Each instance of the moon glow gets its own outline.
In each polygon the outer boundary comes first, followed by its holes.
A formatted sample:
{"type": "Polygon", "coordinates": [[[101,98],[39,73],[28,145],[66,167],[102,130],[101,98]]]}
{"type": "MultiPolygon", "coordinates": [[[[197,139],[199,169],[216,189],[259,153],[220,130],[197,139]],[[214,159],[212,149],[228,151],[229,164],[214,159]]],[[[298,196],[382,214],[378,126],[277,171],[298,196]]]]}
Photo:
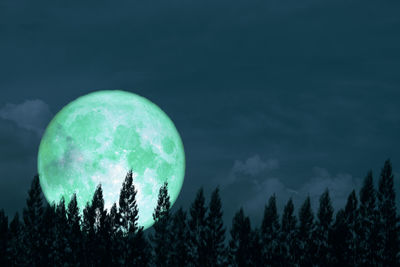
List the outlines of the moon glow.
{"type": "Polygon", "coordinates": [[[133,182],[137,191],[136,199],[139,211],[139,219],[138,224],[147,228],[154,223],[152,215],[157,203],[159,188],[167,181],[171,204],[177,199],[183,183],[185,168],[185,157],[182,141],[173,123],[165,113],[157,106],[145,98],[132,93],[121,91],[98,91],[81,97],[70,103],[57,113],[46,129],[40,144],[38,156],[38,169],[42,190],[49,203],[58,202],[63,196],[67,205],[72,195],[76,193],[78,205],[81,211],[92,198],[98,184],[102,185],[105,207],[109,210],[115,201],[118,205],[120,191],[127,172],[132,168],[133,174],[133,182]]]}

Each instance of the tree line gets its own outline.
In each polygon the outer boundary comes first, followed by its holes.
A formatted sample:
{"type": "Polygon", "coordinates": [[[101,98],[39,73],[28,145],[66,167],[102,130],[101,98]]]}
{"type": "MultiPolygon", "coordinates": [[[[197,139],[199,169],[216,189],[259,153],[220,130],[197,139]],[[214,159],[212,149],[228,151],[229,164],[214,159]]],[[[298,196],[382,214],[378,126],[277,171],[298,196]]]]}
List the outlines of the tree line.
{"type": "Polygon", "coordinates": [[[136,201],[136,194],[131,171],[127,174],[122,186],[118,206],[114,204],[108,212],[105,208],[101,185],[97,187],[91,203],[87,204],[81,214],[78,208],[75,194],[67,206],[62,198],[56,205],[44,204],[38,176],[34,177],[21,219],[17,212],[10,222],[4,212],[0,210],[0,266],[183,266],[367,266],[399,266],[399,219],[396,208],[394,181],[391,163],[387,159],[381,171],[377,189],[375,189],[371,170],[366,176],[358,196],[353,189],[348,198],[345,207],[334,213],[328,189],[322,193],[316,215],[312,210],[309,196],[307,197],[296,215],[292,198],[287,201],[281,216],[278,214],[275,195],[271,196],[265,206],[262,222],[258,227],[252,227],[250,220],[242,208],[234,215],[229,232],[224,225],[222,206],[218,187],[213,191],[210,199],[206,204],[203,189],[199,190],[187,213],[181,208],[171,213],[167,182],[160,188],[157,205],[153,213],[155,223],[152,230],[146,234],[138,224],[138,207],[136,201]]]}

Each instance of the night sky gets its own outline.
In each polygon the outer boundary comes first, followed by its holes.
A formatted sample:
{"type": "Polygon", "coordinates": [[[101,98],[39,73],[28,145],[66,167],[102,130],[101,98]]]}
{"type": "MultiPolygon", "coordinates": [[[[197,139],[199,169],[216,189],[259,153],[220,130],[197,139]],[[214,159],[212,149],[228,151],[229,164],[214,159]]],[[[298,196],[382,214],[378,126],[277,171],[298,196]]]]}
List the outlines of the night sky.
{"type": "Polygon", "coordinates": [[[376,182],[385,159],[391,158],[394,168],[396,192],[400,194],[400,1],[338,0],[229,0],[177,0],[59,1],[1,0],[0,5],[0,205],[9,215],[22,210],[32,178],[37,172],[36,164],[38,147],[42,133],[50,120],[62,107],[78,97],[97,90],[120,89],[136,93],[149,99],[161,107],[174,122],[183,140],[187,162],[185,179],[181,193],[174,207],[188,207],[198,189],[204,187],[207,199],[214,188],[220,185],[224,211],[228,220],[240,206],[258,225],[265,204],[271,194],[276,193],[279,211],[290,196],[298,207],[308,194],[316,210],[319,196],[325,188],[329,188],[335,209],[342,206],[353,187],[358,191],[361,183],[368,170],[373,169],[376,182]]]}

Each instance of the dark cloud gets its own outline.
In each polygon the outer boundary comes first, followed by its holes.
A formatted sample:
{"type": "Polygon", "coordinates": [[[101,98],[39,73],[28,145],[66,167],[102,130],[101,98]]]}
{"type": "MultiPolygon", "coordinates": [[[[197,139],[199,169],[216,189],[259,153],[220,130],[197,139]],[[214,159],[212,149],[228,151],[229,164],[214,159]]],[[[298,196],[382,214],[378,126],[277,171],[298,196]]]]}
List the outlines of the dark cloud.
{"type": "Polygon", "coordinates": [[[353,177],[349,174],[341,173],[334,175],[330,173],[324,168],[314,167],[312,170],[312,175],[307,179],[305,179],[300,187],[290,187],[286,185],[284,177],[275,176],[265,173],[262,175],[256,175],[243,176],[227,187],[223,187],[223,193],[227,194],[228,191],[238,192],[239,188],[246,188],[247,194],[238,194],[234,197],[230,194],[236,205],[244,207],[250,215],[258,221],[262,219],[263,209],[270,197],[275,194],[277,198],[277,206],[281,212],[285,204],[291,197],[297,209],[301,206],[305,199],[309,196],[311,200],[312,206],[316,213],[319,205],[319,199],[322,193],[327,189],[329,190],[333,207],[337,210],[345,206],[348,196],[353,189],[358,192],[362,183],[362,179],[353,177]]]}
{"type": "Polygon", "coordinates": [[[254,155],[243,162],[239,160],[236,160],[233,167],[231,171],[232,175],[236,176],[238,174],[243,174],[253,176],[255,176],[267,170],[275,169],[279,167],[279,162],[276,160],[271,159],[267,161],[263,161],[260,157],[259,155],[254,155]]]}
{"type": "Polygon", "coordinates": [[[27,100],[20,104],[12,104],[8,103],[0,109],[0,118],[14,122],[23,129],[27,130],[31,130],[40,136],[42,135],[44,131],[52,116],[48,105],[40,100],[27,100]]]}

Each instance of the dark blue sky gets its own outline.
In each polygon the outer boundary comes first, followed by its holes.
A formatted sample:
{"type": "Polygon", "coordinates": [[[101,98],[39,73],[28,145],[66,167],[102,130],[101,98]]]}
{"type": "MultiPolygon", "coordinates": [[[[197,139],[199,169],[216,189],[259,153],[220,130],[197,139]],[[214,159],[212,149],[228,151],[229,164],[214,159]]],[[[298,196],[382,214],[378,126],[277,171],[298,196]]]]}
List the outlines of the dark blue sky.
{"type": "Polygon", "coordinates": [[[358,188],[368,169],[373,169],[376,180],[384,160],[391,157],[396,175],[396,190],[400,193],[400,99],[400,1],[338,0],[240,0],[184,0],[56,1],[2,0],[0,7],[0,204],[10,215],[23,207],[30,182],[36,171],[36,157],[42,131],[53,115],[69,102],[84,94],[100,89],[121,89],[139,94],[158,104],[174,121],[183,139],[187,160],[186,176],[182,192],[176,204],[187,207],[199,187],[204,186],[207,196],[216,185],[220,185],[225,212],[228,218],[241,206],[258,222],[267,198],[276,191],[279,207],[292,196],[297,207],[310,194],[315,209],[320,194],[326,187],[330,188],[335,207],[341,207],[352,188],[358,188]]]}

